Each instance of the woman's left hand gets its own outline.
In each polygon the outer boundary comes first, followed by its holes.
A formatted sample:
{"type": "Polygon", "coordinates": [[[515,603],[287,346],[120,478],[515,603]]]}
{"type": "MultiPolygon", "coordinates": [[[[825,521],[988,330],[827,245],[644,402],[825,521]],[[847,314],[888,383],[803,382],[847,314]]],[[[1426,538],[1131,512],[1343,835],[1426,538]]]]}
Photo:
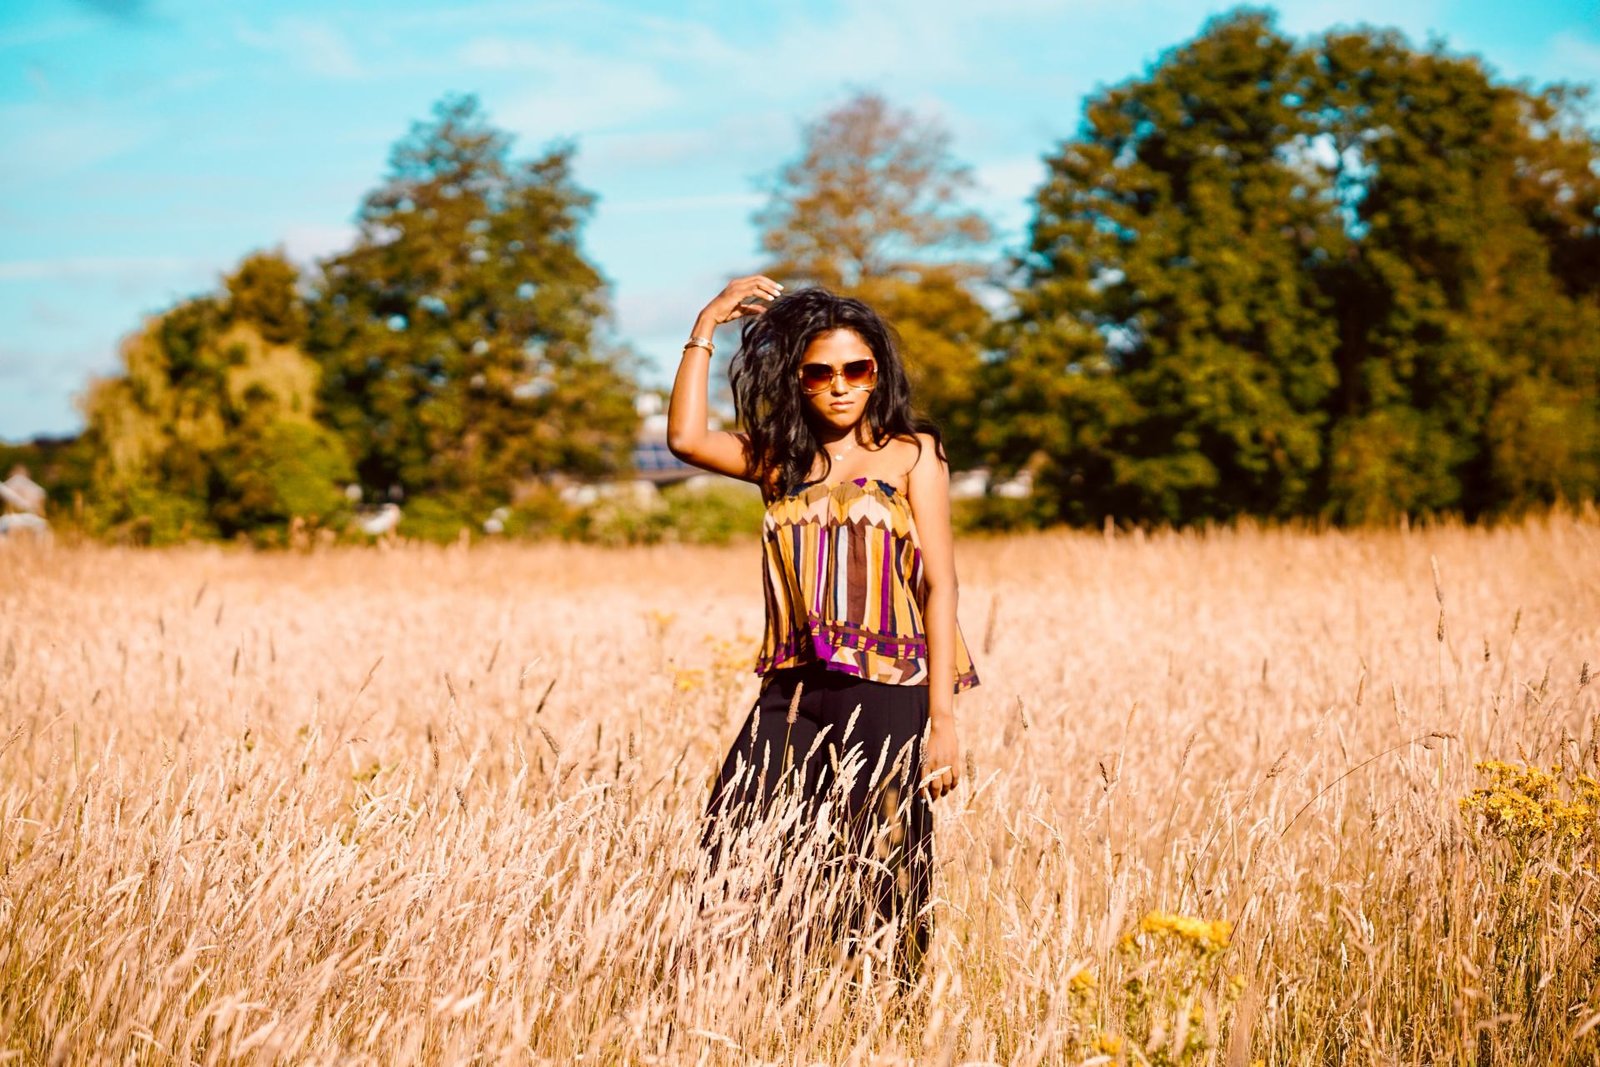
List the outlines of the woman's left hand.
{"type": "Polygon", "coordinates": [[[960,747],[953,718],[948,715],[931,718],[923,752],[923,787],[930,800],[936,800],[953,790],[960,780],[960,747]]]}

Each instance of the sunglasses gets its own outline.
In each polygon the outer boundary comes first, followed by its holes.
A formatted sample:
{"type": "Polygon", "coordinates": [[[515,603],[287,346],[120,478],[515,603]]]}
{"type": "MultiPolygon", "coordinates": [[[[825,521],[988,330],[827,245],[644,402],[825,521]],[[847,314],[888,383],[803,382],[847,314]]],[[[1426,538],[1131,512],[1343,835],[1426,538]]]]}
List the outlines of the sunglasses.
{"type": "Polygon", "coordinates": [[[802,391],[807,394],[816,394],[832,388],[835,377],[841,377],[848,388],[854,390],[871,390],[876,385],[876,362],[871,359],[861,359],[844,363],[837,371],[826,363],[804,363],[799,368],[799,380],[802,391]]]}

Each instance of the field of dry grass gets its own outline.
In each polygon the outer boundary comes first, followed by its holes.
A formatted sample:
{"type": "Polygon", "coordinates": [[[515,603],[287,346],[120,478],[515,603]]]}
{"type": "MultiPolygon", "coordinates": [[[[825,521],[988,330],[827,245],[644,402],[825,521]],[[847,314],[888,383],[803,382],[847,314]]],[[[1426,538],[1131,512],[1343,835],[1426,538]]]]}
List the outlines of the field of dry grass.
{"type": "Polygon", "coordinates": [[[703,908],[697,825],[711,775],[756,693],[747,664],[762,620],[755,549],[490,547],[254,554],[226,550],[0,549],[0,1061],[26,1063],[1216,1063],[1592,1063],[1600,1055],[1593,671],[1600,667],[1600,522],[1591,511],[1484,530],[1452,526],[1356,533],[1237,530],[1144,537],[1052,534],[960,543],[961,615],[984,685],[956,700],[971,776],[937,811],[937,933],[922,987],[903,996],[801,950],[769,898],[734,896],[703,908]]]}

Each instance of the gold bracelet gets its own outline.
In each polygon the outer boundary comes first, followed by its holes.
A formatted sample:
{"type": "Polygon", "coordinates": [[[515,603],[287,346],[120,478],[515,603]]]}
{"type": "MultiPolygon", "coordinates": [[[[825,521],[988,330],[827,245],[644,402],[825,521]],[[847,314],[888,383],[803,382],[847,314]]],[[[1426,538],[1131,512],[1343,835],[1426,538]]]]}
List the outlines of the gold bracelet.
{"type": "Polygon", "coordinates": [[[685,350],[691,347],[702,347],[706,349],[709,355],[714,353],[714,347],[712,343],[709,339],[698,337],[691,337],[684,345],[685,350]]]}

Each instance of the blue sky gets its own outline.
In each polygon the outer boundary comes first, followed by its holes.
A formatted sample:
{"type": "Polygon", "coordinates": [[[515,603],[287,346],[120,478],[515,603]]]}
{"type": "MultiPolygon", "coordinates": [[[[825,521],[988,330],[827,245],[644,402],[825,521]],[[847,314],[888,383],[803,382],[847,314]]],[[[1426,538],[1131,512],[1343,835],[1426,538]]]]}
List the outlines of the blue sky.
{"type": "MultiPolygon", "coordinates": [[[[691,0],[681,3],[366,3],[197,3],[186,0],[7,0],[0,12],[0,415],[0,440],[74,432],[82,426],[74,401],[91,374],[115,371],[118,341],[146,316],[214,285],[249,250],[282,244],[301,263],[346,245],[360,197],[382,179],[390,146],[446,92],[477,92],[493,124],[515,134],[514,156],[531,157],[559,137],[576,140],[575,179],[600,198],[584,233],[584,248],[611,284],[617,335],[655,363],[654,381],[666,381],[697,310],[731,277],[760,267],[750,215],[761,202],[756,180],[797,154],[801,126],[861,88],[877,88],[895,104],[942,121],[982,186],[972,201],[998,224],[997,254],[1020,242],[1044,155],[1076,129],[1086,94],[1135,74],[1230,4],[1187,0],[849,0],[780,5],[691,0]]],[[[1361,22],[1399,27],[1418,44],[1437,33],[1456,51],[1480,54],[1502,78],[1600,83],[1600,4],[1595,0],[1297,0],[1276,5],[1283,30],[1298,35],[1361,22]]]]}

